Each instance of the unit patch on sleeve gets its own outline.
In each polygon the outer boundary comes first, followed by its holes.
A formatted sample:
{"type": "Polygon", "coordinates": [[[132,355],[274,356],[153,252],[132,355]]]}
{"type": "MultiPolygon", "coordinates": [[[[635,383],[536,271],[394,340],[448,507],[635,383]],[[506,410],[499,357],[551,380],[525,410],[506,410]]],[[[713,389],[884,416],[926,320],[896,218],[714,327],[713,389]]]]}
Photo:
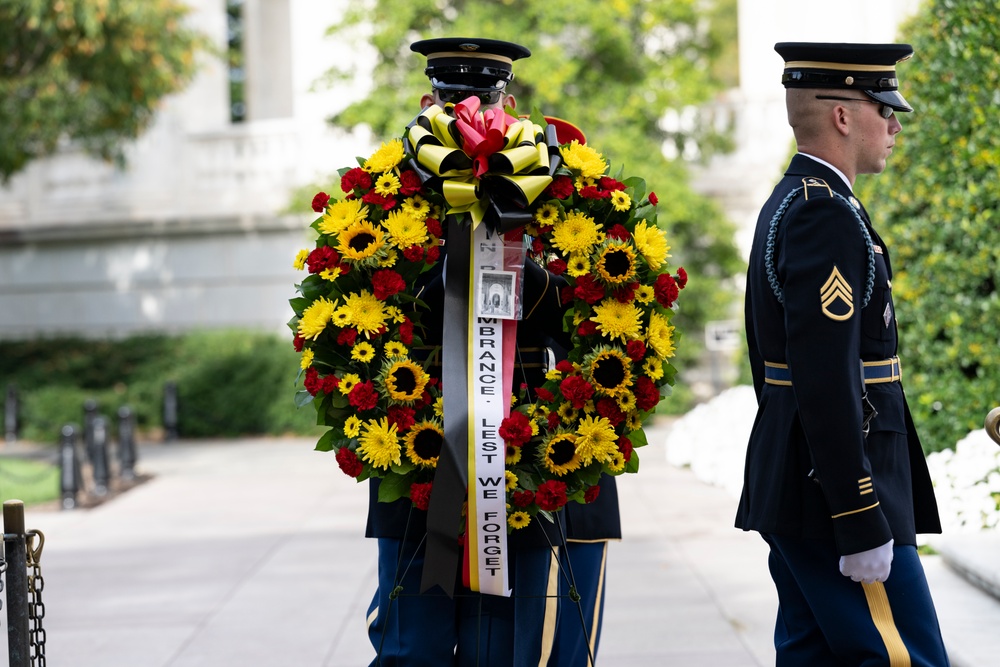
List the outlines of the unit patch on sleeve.
{"type": "Polygon", "coordinates": [[[835,265],[829,277],[820,289],[820,296],[823,314],[833,320],[840,321],[850,319],[854,312],[853,295],[853,289],[835,265]]]}

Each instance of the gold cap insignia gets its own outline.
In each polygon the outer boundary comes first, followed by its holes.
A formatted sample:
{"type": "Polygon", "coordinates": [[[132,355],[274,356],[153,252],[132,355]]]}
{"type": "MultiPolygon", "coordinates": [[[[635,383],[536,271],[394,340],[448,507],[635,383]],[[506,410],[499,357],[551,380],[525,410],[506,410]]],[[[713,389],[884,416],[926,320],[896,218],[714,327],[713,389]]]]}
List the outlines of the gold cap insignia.
{"type": "Polygon", "coordinates": [[[821,305],[823,314],[834,321],[843,321],[851,318],[854,312],[853,289],[835,265],[830,275],[820,290],[821,305]]]}

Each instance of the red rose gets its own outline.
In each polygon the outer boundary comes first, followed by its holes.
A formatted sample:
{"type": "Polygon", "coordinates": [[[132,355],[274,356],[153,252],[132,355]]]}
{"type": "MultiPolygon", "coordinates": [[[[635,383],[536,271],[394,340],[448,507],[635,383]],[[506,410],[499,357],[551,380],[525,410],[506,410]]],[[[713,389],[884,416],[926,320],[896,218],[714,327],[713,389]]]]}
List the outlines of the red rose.
{"type": "Polygon", "coordinates": [[[591,305],[601,300],[605,297],[605,290],[603,286],[596,281],[592,274],[585,274],[577,278],[574,293],[575,297],[582,300],[591,305]]]}
{"type": "Polygon", "coordinates": [[[437,262],[440,256],[440,250],[439,246],[433,246],[427,250],[425,261],[426,264],[431,265],[437,262]]]}
{"type": "Polygon", "coordinates": [[[601,416],[608,419],[612,425],[616,427],[624,421],[625,415],[620,408],[617,402],[613,398],[607,397],[603,397],[598,400],[596,404],[597,413],[601,416]]]}
{"type": "Polygon", "coordinates": [[[378,394],[371,381],[368,381],[356,384],[348,395],[349,404],[361,411],[370,410],[377,406],[378,394]]]}
{"type": "Polygon", "coordinates": [[[574,373],[575,369],[572,363],[565,359],[558,362],[555,369],[563,373],[574,373]]]}
{"type": "Polygon", "coordinates": [[[585,492],[584,497],[585,503],[591,503],[595,501],[598,497],[601,490],[599,486],[595,485],[588,488],[585,492]]]}
{"type": "Polygon", "coordinates": [[[424,222],[425,226],[430,234],[436,237],[440,237],[442,234],[442,230],[440,222],[434,218],[427,218],[424,222]]]}
{"type": "Polygon", "coordinates": [[[363,464],[358,458],[355,452],[346,447],[341,447],[336,453],[335,457],[339,467],[344,473],[353,478],[357,478],[363,471],[363,464]]]}
{"type": "Polygon", "coordinates": [[[519,491],[515,491],[511,496],[511,501],[513,505],[519,508],[525,508],[530,506],[535,501],[535,495],[533,491],[529,490],[523,490],[519,491]]]}
{"type": "Polygon", "coordinates": [[[632,361],[637,362],[641,361],[645,355],[646,351],[646,347],[642,340],[630,340],[626,346],[626,354],[632,361]]]}
{"type": "Polygon", "coordinates": [[[575,192],[575,187],[573,181],[570,177],[563,175],[555,177],[552,183],[548,186],[547,190],[548,194],[554,198],[562,200],[567,198],[575,192]]]}
{"type": "Polygon", "coordinates": [[[658,199],[655,193],[656,192],[650,192],[648,197],[650,204],[651,204],[655,206],[658,204],[658,199]]]}
{"type": "Polygon", "coordinates": [[[636,404],[639,409],[643,411],[650,410],[656,406],[660,398],[659,392],[656,386],[652,380],[646,376],[641,376],[637,381],[634,388],[634,392],[636,399],[636,404]]]}
{"type": "Polygon", "coordinates": [[[374,296],[379,300],[383,300],[405,289],[407,284],[398,273],[390,269],[383,269],[375,272],[372,276],[372,284],[374,296]]]}
{"type": "Polygon", "coordinates": [[[567,270],[567,265],[565,261],[561,259],[557,258],[550,261],[547,266],[548,270],[553,274],[557,276],[562,275],[567,270]]]}
{"type": "Polygon", "coordinates": [[[387,211],[392,209],[396,205],[396,201],[391,197],[380,195],[373,191],[372,191],[362,195],[362,201],[369,204],[380,207],[387,211]]]}
{"type": "Polygon", "coordinates": [[[555,511],[567,503],[566,484],[567,483],[555,480],[550,480],[540,484],[535,494],[535,499],[540,508],[547,511],[555,511]]]}
{"type": "Polygon", "coordinates": [[[586,320],[580,324],[577,331],[579,335],[584,337],[593,335],[597,333],[597,325],[594,321],[590,320],[586,320]]]}
{"type": "Polygon", "coordinates": [[[293,347],[296,352],[300,352],[303,350],[305,339],[300,336],[296,334],[293,339],[293,347]]]}
{"type": "Polygon", "coordinates": [[[537,398],[543,401],[551,403],[555,400],[555,396],[548,390],[542,387],[540,387],[535,390],[537,398]]]}
{"type": "Polygon", "coordinates": [[[413,170],[405,170],[400,173],[399,179],[400,183],[399,193],[405,196],[410,196],[419,193],[422,188],[422,183],[418,174],[413,170]]]}
{"type": "Polygon", "coordinates": [[[607,237],[625,241],[630,239],[631,235],[625,227],[621,224],[617,224],[607,231],[606,235],[607,237]]]}
{"type": "Polygon", "coordinates": [[[313,210],[318,213],[322,213],[326,208],[329,202],[330,196],[324,192],[319,192],[314,197],[311,205],[313,210]]]}
{"type": "Polygon", "coordinates": [[[304,387],[311,395],[316,396],[316,394],[323,390],[323,385],[318,372],[314,367],[311,367],[306,370],[304,381],[304,387]]]}
{"type": "Polygon", "coordinates": [[[670,308],[679,295],[679,289],[676,282],[672,276],[668,274],[660,274],[655,281],[654,288],[655,297],[658,303],[665,308],[670,308]]]}
{"type": "Polygon", "coordinates": [[[586,403],[594,395],[594,388],[582,377],[578,375],[574,375],[564,379],[560,384],[560,389],[563,396],[566,400],[570,401],[575,409],[583,409],[586,403]]]}
{"type": "Polygon", "coordinates": [[[331,374],[323,377],[322,391],[327,394],[333,393],[339,385],[340,381],[337,375],[331,374]]]}
{"type": "Polygon", "coordinates": [[[405,259],[411,262],[421,262],[424,258],[424,247],[417,245],[411,245],[403,250],[403,255],[405,259]]]}
{"type": "Polygon", "coordinates": [[[414,326],[412,322],[409,318],[406,318],[403,323],[400,324],[399,329],[399,336],[402,343],[406,345],[411,345],[413,340],[413,332],[414,326]]]}
{"type": "Polygon", "coordinates": [[[618,440],[617,447],[622,454],[625,461],[628,462],[632,458],[633,446],[630,440],[627,436],[621,435],[618,440]]]}
{"type": "Polygon", "coordinates": [[[345,173],[341,179],[341,188],[344,193],[352,193],[356,189],[367,190],[371,188],[372,183],[370,174],[361,168],[353,168],[345,173]]]}
{"type": "Polygon", "coordinates": [[[395,424],[399,433],[401,434],[410,429],[415,422],[414,416],[416,411],[406,406],[394,405],[388,408],[387,413],[387,418],[390,425],[395,424]]]}
{"type": "Polygon", "coordinates": [[[309,253],[306,262],[309,272],[315,274],[319,273],[328,268],[332,268],[338,265],[340,258],[336,251],[332,247],[326,246],[321,246],[309,253]]]}
{"type": "Polygon", "coordinates": [[[412,483],[410,489],[410,497],[413,504],[417,509],[426,511],[429,506],[430,499],[433,483],[430,482],[426,483],[412,483]]]}
{"type": "Polygon", "coordinates": [[[625,185],[613,178],[605,176],[599,179],[599,185],[603,190],[612,191],[618,191],[625,190],[625,185]]]}
{"type": "Polygon", "coordinates": [[[529,419],[523,413],[515,411],[502,421],[499,431],[500,436],[504,439],[507,444],[520,447],[527,443],[532,438],[532,431],[529,419]]]}
{"type": "Polygon", "coordinates": [[[683,289],[686,285],[688,281],[688,275],[683,267],[678,267],[677,279],[678,285],[680,289],[683,289]]]}

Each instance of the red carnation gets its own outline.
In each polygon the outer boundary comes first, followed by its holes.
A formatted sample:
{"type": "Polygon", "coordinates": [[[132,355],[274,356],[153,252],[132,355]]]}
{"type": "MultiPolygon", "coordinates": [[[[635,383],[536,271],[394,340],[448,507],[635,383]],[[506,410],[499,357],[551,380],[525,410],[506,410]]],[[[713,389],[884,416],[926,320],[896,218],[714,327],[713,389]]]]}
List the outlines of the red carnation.
{"type": "Polygon", "coordinates": [[[403,255],[406,260],[412,262],[421,262],[424,258],[424,247],[417,245],[411,245],[403,250],[403,255]]]}
{"type": "Polygon", "coordinates": [[[574,293],[575,297],[584,301],[589,304],[593,304],[599,301],[605,297],[605,290],[603,286],[597,282],[591,273],[577,277],[574,293]]]}
{"type": "Polygon", "coordinates": [[[618,438],[617,447],[622,454],[625,461],[628,462],[632,458],[633,446],[630,440],[627,436],[623,435],[618,438]]]}
{"type": "Polygon", "coordinates": [[[605,176],[599,179],[599,187],[608,191],[618,191],[625,190],[625,185],[613,178],[605,176]]]}
{"type": "Polygon", "coordinates": [[[535,494],[535,499],[540,508],[547,511],[555,511],[567,503],[566,484],[567,483],[555,480],[550,480],[540,484],[535,494]]]}
{"type": "Polygon", "coordinates": [[[379,300],[383,300],[405,289],[407,284],[397,272],[390,269],[383,269],[375,272],[372,276],[372,284],[374,296],[379,300]]]}
{"type": "Polygon", "coordinates": [[[440,237],[442,234],[442,230],[440,222],[434,218],[427,218],[424,222],[425,226],[430,234],[436,237],[440,237]]]}
{"type": "Polygon", "coordinates": [[[547,267],[549,271],[553,274],[557,276],[562,275],[567,270],[567,265],[565,261],[559,258],[555,258],[548,263],[547,267]]]}
{"type": "Polygon", "coordinates": [[[335,457],[339,467],[344,473],[353,478],[357,478],[363,471],[363,464],[358,458],[355,452],[346,447],[341,447],[336,453],[335,457]]]}
{"type": "Polygon", "coordinates": [[[563,200],[569,197],[575,191],[575,187],[573,181],[570,177],[563,175],[555,177],[547,189],[548,194],[557,199],[563,200]]]}
{"type": "Polygon", "coordinates": [[[541,256],[545,251],[544,245],[540,239],[536,238],[532,242],[532,254],[536,256],[541,256]]]}
{"type": "Polygon", "coordinates": [[[577,331],[580,336],[591,336],[597,333],[597,324],[593,321],[588,319],[581,323],[577,331]]]}
{"type": "Polygon", "coordinates": [[[416,411],[406,406],[394,405],[388,408],[387,413],[387,418],[390,425],[395,424],[399,433],[402,434],[411,428],[415,422],[414,416],[416,411]]]}
{"type": "Polygon", "coordinates": [[[607,231],[606,235],[607,237],[625,241],[630,239],[631,235],[623,225],[619,224],[615,224],[612,228],[607,231]]]}
{"type": "Polygon", "coordinates": [[[578,375],[574,375],[564,379],[560,384],[560,389],[563,396],[566,400],[570,401],[575,409],[583,409],[586,403],[594,395],[594,387],[582,377],[578,375]]]}
{"type": "Polygon", "coordinates": [[[646,347],[643,341],[639,340],[630,340],[626,346],[626,354],[632,361],[637,362],[641,361],[645,355],[646,351],[646,347]]]}
{"type": "Polygon", "coordinates": [[[326,246],[321,246],[309,253],[306,262],[309,272],[315,274],[319,273],[328,268],[332,268],[338,265],[340,258],[336,251],[332,247],[326,246]]]}
{"type": "Polygon", "coordinates": [[[341,179],[341,190],[346,193],[353,193],[354,189],[366,190],[370,189],[372,185],[371,177],[369,173],[363,169],[359,168],[353,168],[346,172],[341,179]]]}
{"type": "Polygon", "coordinates": [[[625,416],[617,402],[613,398],[607,397],[603,397],[598,400],[596,404],[597,413],[601,416],[609,420],[613,426],[617,426],[625,420],[625,416]]]}
{"type": "Polygon", "coordinates": [[[555,396],[548,390],[542,387],[540,387],[535,390],[537,398],[543,401],[551,403],[555,400],[555,396]]]}
{"type": "Polygon", "coordinates": [[[370,410],[377,406],[378,394],[371,381],[368,381],[356,384],[348,395],[349,404],[361,411],[370,410]]]}
{"type": "Polygon", "coordinates": [[[405,196],[409,196],[420,193],[422,187],[422,183],[418,174],[412,170],[405,170],[400,173],[399,179],[400,183],[399,193],[405,196]]]}
{"type": "Polygon", "coordinates": [[[569,361],[564,359],[560,361],[556,364],[556,370],[557,370],[563,373],[571,373],[575,371],[573,364],[569,361]]]}
{"type": "Polygon", "coordinates": [[[571,286],[568,285],[561,288],[560,293],[560,299],[562,305],[567,305],[573,302],[575,298],[575,289],[571,286]]]}
{"type": "Polygon", "coordinates": [[[588,488],[585,492],[584,497],[585,503],[591,503],[595,501],[598,497],[600,493],[600,486],[595,485],[588,488]]]}
{"type": "Polygon", "coordinates": [[[683,267],[678,267],[677,279],[678,285],[680,289],[683,289],[686,285],[688,281],[688,275],[683,267]]]}
{"type": "Polygon", "coordinates": [[[392,209],[396,205],[396,201],[391,197],[380,195],[373,191],[370,191],[362,196],[362,201],[371,205],[378,206],[387,211],[392,209]]]}
{"type": "Polygon", "coordinates": [[[412,322],[409,318],[405,318],[404,322],[399,325],[399,336],[402,343],[406,345],[411,345],[413,340],[413,332],[414,326],[412,322]]]}
{"type": "Polygon", "coordinates": [[[337,343],[342,346],[353,347],[358,334],[356,330],[352,328],[344,328],[339,333],[337,337],[337,343]]]}
{"type": "Polygon", "coordinates": [[[314,212],[321,213],[325,210],[329,202],[330,196],[324,192],[319,192],[314,197],[311,204],[314,212]]]}
{"type": "Polygon", "coordinates": [[[547,426],[549,430],[555,430],[559,426],[561,419],[558,412],[551,412],[546,416],[547,422],[547,426]]]}
{"type": "Polygon", "coordinates": [[[433,483],[430,482],[426,483],[412,483],[410,489],[410,497],[413,504],[417,509],[426,511],[429,506],[430,499],[433,483]]]}
{"type": "Polygon", "coordinates": [[[525,508],[530,506],[535,500],[535,495],[533,491],[529,490],[523,490],[519,491],[515,491],[511,496],[511,501],[513,505],[519,508],[525,508]]]}
{"type": "Polygon", "coordinates": [[[500,436],[504,439],[507,444],[519,447],[527,443],[532,438],[532,431],[530,421],[523,413],[515,411],[502,421],[499,431],[500,436]]]}
{"type": "Polygon", "coordinates": [[[651,204],[655,206],[658,204],[658,199],[655,193],[656,192],[650,192],[648,197],[650,204],[651,204]]]}
{"type": "Polygon", "coordinates": [[[637,381],[634,388],[634,392],[636,399],[636,404],[639,409],[643,411],[651,410],[659,401],[660,397],[658,389],[652,380],[646,376],[641,376],[637,381]]]}
{"type": "Polygon", "coordinates": [[[611,197],[611,191],[603,191],[594,186],[588,186],[580,189],[580,196],[586,199],[607,199],[611,197]]]}
{"type": "Polygon", "coordinates": [[[297,334],[293,337],[293,347],[296,352],[300,352],[303,350],[305,339],[297,334]]]}
{"type": "Polygon", "coordinates": [[[322,387],[323,392],[329,394],[333,393],[338,388],[340,381],[336,375],[331,374],[324,377],[322,387]]]}
{"type": "Polygon", "coordinates": [[[665,308],[670,308],[679,295],[679,289],[676,282],[672,276],[668,274],[660,274],[657,278],[654,287],[654,291],[657,302],[665,308]]]}
{"type": "Polygon", "coordinates": [[[304,387],[313,397],[323,389],[322,381],[319,376],[318,371],[313,367],[311,367],[306,370],[304,381],[304,387]]]}
{"type": "Polygon", "coordinates": [[[439,246],[433,246],[428,249],[426,254],[425,263],[429,265],[432,265],[437,262],[440,257],[440,250],[439,246]]]}
{"type": "Polygon", "coordinates": [[[630,283],[630,284],[622,286],[615,290],[613,294],[616,301],[627,304],[632,302],[635,297],[635,291],[638,287],[638,283],[630,283]]]}

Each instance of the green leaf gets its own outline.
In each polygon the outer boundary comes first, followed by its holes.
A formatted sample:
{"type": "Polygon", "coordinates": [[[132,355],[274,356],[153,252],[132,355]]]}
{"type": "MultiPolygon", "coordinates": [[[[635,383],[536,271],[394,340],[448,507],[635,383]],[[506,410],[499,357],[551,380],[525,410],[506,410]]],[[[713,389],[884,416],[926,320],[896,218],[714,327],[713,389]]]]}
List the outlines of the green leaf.
{"type": "Polygon", "coordinates": [[[322,435],[315,445],[315,450],[324,452],[333,451],[334,447],[333,441],[336,431],[332,429],[322,435]]]}
{"type": "Polygon", "coordinates": [[[642,447],[647,445],[648,441],[646,433],[644,429],[638,429],[628,434],[628,438],[632,444],[634,448],[642,447]]]}
{"type": "Polygon", "coordinates": [[[637,473],[639,470],[639,456],[637,450],[633,450],[632,454],[628,462],[626,462],[624,473],[637,473]]]}
{"type": "Polygon", "coordinates": [[[306,390],[298,390],[294,396],[294,401],[296,408],[301,408],[313,402],[315,397],[306,390]]]}
{"type": "Polygon", "coordinates": [[[409,476],[404,476],[392,474],[384,477],[379,485],[378,500],[381,502],[392,502],[408,495],[412,481],[409,476]]]}

